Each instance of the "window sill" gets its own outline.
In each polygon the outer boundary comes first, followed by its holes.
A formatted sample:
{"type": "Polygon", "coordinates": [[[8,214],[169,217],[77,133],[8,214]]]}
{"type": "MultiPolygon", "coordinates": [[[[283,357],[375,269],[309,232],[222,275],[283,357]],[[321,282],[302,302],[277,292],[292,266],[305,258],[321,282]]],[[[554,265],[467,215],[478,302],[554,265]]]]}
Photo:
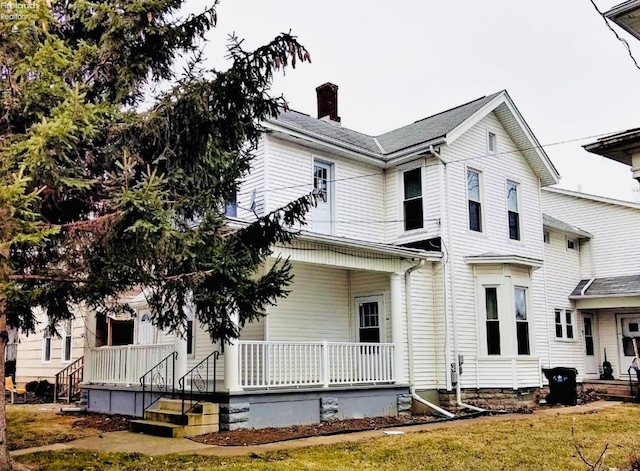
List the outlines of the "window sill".
{"type": "MultiPolygon", "coordinates": [[[[477,361],[484,361],[497,360],[502,361],[523,360],[529,360],[536,361],[540,358],[538,356],[530,355],[482,355],[477,357],[477,361]]],[[[464,369],[464,364],[463,367],[464,369]]]]}
{"type": "Polygon", "coordinates": [[[556,337],[555,336],[554,341],[560,343],[576,344],[578,343],[578,339],[574,338],[573,339],[567,338],[560,338],[556,337]]]}

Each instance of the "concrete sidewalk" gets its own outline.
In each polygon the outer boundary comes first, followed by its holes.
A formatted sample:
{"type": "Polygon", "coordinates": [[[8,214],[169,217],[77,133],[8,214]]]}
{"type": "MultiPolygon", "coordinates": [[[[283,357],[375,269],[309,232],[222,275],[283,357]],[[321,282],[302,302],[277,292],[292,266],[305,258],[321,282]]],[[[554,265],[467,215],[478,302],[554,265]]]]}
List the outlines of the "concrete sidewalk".
{"type": "Polygon", "coordinates": [[[261,445],[240,447],[205,445],[186,439],[173,439],[133,433],[127,431],[104,433],[100,436],[83,438],[70,442],[13,451],[11,456],[18,456],[43,451],[57,451],[75,448],[105,452],[113,452],[140,453],[153,456],[178,453],[187,454],[226,456],[237,456],[253,453],[261,453],[269,451],[298,448],[317,445],[326,445],[338,443],[359,441],[370,438],[383,437],[387,431],[401,431],[405,433],[420,432],[453,428],[484,422],[514,420],[525,420],[531,416],[592,413],[621,404],[620,402],[607,402],[601,401],[579,406],[537,409],[533,414],[505,414],[481,417],[468,420],[459,420],[420,425],[395,427],[386,429],[298,439],[261,445]]]}

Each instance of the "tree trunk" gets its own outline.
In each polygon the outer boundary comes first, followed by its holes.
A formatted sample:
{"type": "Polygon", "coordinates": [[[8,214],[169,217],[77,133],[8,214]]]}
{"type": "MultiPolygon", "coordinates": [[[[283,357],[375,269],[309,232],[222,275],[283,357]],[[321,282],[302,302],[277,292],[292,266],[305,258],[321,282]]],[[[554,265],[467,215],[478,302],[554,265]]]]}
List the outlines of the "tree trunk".
{"type": "MultiPolygon", "coordinates": [[[[7,330],[7,321],[6,310],[7,306],[6,291],[6,286],[8,282],[10,269],[8,264],[9,256],[9,248],[7,244],[3,244],[0,249],[0,369],[1,377],[5,378],[5,348],[8,339],[7,330]]],[[[0,397],[0,471],[8,471],[12,470],[12,463],[7,446],[7,439],[6,408],[5,410],[6,398],[5,392],[0,397]]]]}

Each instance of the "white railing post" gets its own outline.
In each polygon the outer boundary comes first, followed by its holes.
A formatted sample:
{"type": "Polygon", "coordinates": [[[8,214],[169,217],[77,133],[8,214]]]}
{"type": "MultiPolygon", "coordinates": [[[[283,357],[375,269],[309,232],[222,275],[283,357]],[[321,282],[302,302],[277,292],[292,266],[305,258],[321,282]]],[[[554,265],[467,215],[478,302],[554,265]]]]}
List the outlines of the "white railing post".
{"type": "Polygon", "coordinates": [[[321,355],[320,359],[321,363],[320,365],[321,379],[321,383],[323,387],[328,388],[330,383],[330,375],[329,352],[328,343],[326,340],[322,342],[321,349],[321,355]]]}
{"type": "Polygon", "coordinates": [[[129,387],[134,381],[131,377],[134,369],[134,365],[132,363],[132,359],[131,350],[132,344],[128,344],[126,349],[124,365],[125,369],[126,386],[129,387]]]}
{"type": "MultiPolygon", "coordinates": [[[[239,366],[240,368],[239,355],[239,347],[237,339],[231,339],[224,349],[224,364],[225,368],[224,373],[224,383],[226,391],[238,391],[241,389],[239,381],[240,377],[239,366]]],[[[239,316],[236,310],[230,313],[230,321],[237,326],[239,322],[239,316]]]]}
{"type": "Polygon", "coordinates": [[[404,367],[403,346],[405,338],[403,334],[404,333],[403,324],[402,297],[402,273],[393,273],[390,277],[391,318],[392,342],[394,346],[393,357],[393,364],[392,377],[395,382],[405,383],[404,367]]]}
{"type": "Polygon", "coordinates": [[[175,377],[177,381],[184,376],[187,372],[187,341],[186,334],[187,336],[186,324],[184,327],[184,332],[174,332],[174,338],[173,347],[175,352],[177,352],[177,358],[175,362],[175,377]]]}

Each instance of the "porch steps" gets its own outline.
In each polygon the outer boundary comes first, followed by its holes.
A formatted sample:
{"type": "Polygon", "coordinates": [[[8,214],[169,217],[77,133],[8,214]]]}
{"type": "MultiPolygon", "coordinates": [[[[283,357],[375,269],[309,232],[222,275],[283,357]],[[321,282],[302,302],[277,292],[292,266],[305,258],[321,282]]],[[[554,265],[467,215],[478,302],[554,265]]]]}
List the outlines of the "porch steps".
{"type": "MultiPolygon", "coordinates": [[[[604,400],[611,401],[634,402],[636,401],[637,396],[632,395],[630,389],[628,381],[620,380],[613,380],[611,381],[583,382],[583,390],[593,390],[604,400]]],[[[633,383],[633,393],[637,394],[639,385],[635,380],[633,383]]]]}
{"type": "Polygon", "coordinates": [[[192,411],[186,414],[182,415],[182,401],[164,398],[159,400],[156,408],[145,411],[145,418],[141,420],[134,420],[130,422],[130,431],[136,433],[143,433],[151,435],[174,438],[189,437],[219,431],[219,404],[207,403],[197,404],[192,411]]]}

